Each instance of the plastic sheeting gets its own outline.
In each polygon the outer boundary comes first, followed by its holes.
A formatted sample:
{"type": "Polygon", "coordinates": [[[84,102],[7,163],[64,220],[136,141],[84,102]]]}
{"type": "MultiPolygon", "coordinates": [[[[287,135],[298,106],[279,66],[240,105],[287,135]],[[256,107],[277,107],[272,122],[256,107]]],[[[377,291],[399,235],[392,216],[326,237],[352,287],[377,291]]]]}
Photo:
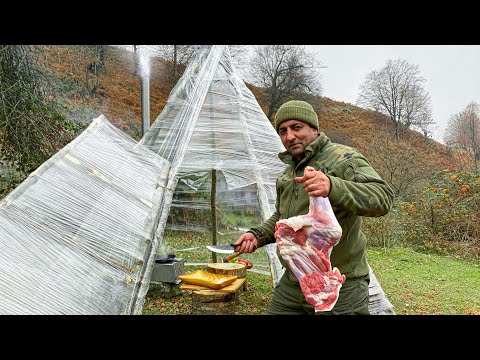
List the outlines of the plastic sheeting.
{"type": "Polygon", "coordinates": [[[5,314],[131,314],[143,306],[144,294],[143,284],[148,284],[158,243],[154,240],[154,233],[157,226],[170,164],[110,124],[104,116],[100,116],[79,136],[41,166],[4,199],[0,203],[0,313],[5,314]]]}
{"type": "MultiPolygon", "coordinates": [[[[211,230],[211,202],[212,184],[216,192],[217,223],[219,239],[229,238],[218,242],[231,242],[247,229],[270,217],[274,210],[276,194],[275,183],[285,166],[278,157],[278,153],[285,150],[277,134],[251,92],[237,74],[233,67],[228,46],[206,46],[199,47],[180,80],[172,91],[165,107],[141,141],[149,149],[171,162],[168,190],[173,192],[169,215],[163,219],[166,227],[159,227],[159,238],[163,238],[163,229],[206,232],[211,230]],[[217,180],[212,183],[213,176],[217,180]]],[[[276,255],[276,244],[265,246],[275,283],[284,272],[276,255]]]]}
{"type": "Polygon", "coordinates": [[[385,294],[370,266],[369,267],[369,274],[370,278],[369,289],[369,311],[371,315],[395,315],[394,309],[393,311],[394,306],[390,303],[385,294]]]}

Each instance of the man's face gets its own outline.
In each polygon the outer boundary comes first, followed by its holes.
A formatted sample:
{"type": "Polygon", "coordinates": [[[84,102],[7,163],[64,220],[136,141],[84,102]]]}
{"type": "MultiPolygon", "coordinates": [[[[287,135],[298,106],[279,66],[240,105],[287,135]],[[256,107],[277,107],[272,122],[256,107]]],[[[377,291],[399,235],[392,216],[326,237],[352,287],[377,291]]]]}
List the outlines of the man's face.
{"type": "Polygon", "coordinates": [[[317,138],[318,133],[317,129],[313,128],[308,124],[298,120],[287,120],[282,123],[279,128],[278,132],[281,140],[287,151],[294,157],[299,160],[303,159],[305,155],[304,153],[307,146],[313,141],[317,138]]]}

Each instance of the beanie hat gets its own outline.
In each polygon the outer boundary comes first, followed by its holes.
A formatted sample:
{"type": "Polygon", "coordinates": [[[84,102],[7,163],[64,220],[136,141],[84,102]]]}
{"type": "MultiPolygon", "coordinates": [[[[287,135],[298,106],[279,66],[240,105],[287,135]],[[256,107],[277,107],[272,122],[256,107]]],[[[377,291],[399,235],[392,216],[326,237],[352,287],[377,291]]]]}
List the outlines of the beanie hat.
{"type": "Polygon", "coordinates": [[[275,120],[275,128],[277,132],[281,123],[288,120],[298,120],[306,123],[319,130],[318,117],[313,108],[310,104],[304,101],[293,100],[287,102],[280,106],[276,113],[275,120]]]}

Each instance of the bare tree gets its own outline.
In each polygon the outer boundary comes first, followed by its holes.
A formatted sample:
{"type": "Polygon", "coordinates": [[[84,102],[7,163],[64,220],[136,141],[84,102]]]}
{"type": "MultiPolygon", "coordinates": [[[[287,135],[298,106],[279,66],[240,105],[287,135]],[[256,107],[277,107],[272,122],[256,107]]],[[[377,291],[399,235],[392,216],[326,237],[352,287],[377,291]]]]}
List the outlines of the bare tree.
{"type": "Polygon", "coordinates": [[[419,114],[413,124],[413,126],[418,128],[423,134],[424,136],[424,140],[426,141],[432,136],[433,132],[436,127],[436,122],[433,120],[431,112],[429,110],[419,114]]]}
{"type": "Polygon", "coordinates": [[[271,121],[274,114],[282,103],[292,98],[308,100],[312,95],[320,96],[322,92],[320,69],[325,67],[321,63],[316,57],[314,52],[312,53],[307,52],[304,46],[294,45],[263,45],[254,47],[251,65],[250,76],[254,84],[265,89],[265,102],[267,106],[267,116],[271,121]]]}
{"type": "Polygon", "coordinates": [[[385,67],[370,72],[360,87],[360,92],[357,100],[357,104],[383,113],[389,116],[394,125],[395,133],[395,139],[399,140],[399,133],[402,128],[409,128],[413,125],[426,124],[426,119],[431,118],[430,97],[423,87],[425,79],[420,76],[420,72],[417,65],[409,64],[406,60],[400,59],[395,60],[388,60],[385,67]]]}
{"type": "Polygon", "coordinates": [[[146,47],[148,52],[155,56],[160,58],[166,61],[167,69],[172,86],[174,86],[183,73],[185,68],[192,56],[195,50],[195,46],[191,45],[152,45],[148,46],[141,46],[146,47]]]}
{"type": "Polygon", "coordinates": [[[414,147],[411,146],[413,140],[409,139],[395,139],[392,135],[387,132],[377,132],[371,134],[371,143],[365,153],[375,164],[375,166],[379,173],[392,187],[397,195],[408,196],[416,193],[416,191],[427,183],[434,169],[429,168],[429,164],[425,163],[414,147]]]}
{"type": "Polygon", "coordinates": [[[133,51],[134,69],[133,76],[137,76],[138,75],[139,61],[139,46],[137,45],[133,45],[133,51]]]}
{"type": "Polygon", "coordinates": [[[479,104],[475,102],[472,102],[467,105],[465,109],[458,113],[451,116],[448,123],[444,137],[446,144],[450,146],[459,148],[470,152],[474,155],[475,163],[475,168],[477,168],[477,161],[480,160],[480,109],[479,104]]]}
{"type": "Polygon", "coordinates": [[[83,62],[85,67],[84,78],[84,87],[87,92],[88,96],[94,96],[100,84],[100,80],[99,77],[100,73],[104,73],[106,71],[105,62],[105,58],[107,49],[107,45],[78,45],[77,47],[79,51],[83,58],[83,62]]]}

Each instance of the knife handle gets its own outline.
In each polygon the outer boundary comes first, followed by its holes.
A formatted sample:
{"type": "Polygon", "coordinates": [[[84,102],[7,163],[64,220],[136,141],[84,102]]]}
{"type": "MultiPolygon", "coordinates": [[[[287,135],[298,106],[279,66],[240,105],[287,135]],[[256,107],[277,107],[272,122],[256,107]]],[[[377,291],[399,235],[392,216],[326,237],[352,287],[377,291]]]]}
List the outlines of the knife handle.
{"type": "MultiPolygon", "coordinates": [[[[229,244],[235,249],[237,246],[241,246],[241,243],[240,245],[236,245],[232,243],[233,244],[229,244]]],[[[257,246],[253,245],[253,250],[254,252],[257,248],[257,246]]]]}
{"type": "Polygon", "coordinates": [[[228,256],[224,259],[224,262],[228,262],[232,259],[240,255],[239,253],[234,253],[228,256]]]}

